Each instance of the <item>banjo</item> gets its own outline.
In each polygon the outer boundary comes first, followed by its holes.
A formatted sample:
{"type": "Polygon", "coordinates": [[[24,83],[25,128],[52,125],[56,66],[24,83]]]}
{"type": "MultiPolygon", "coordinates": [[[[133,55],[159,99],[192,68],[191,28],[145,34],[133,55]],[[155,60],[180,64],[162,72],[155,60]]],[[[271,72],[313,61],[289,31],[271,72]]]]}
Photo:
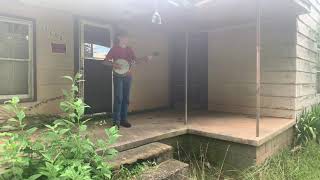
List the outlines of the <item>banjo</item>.
{"type": "MultiPolygon", "coordinates": [[[[113,64],[116,64],[117,68],[113,68],[113,71],[116,75],[121,76],[125,76],[128,72],[129,74],[130,68],[131,70],[132,65],[137,64],[143,61],[146,61],[147,60],[147,56],[137,59],[135,63],[131,63],[127,60],[123,59],[118,59],[113,62],[113,64]]],[[[153,52],[152,55],[153,57],[158,56],[159,56],[159,52],[153,52]]]]}

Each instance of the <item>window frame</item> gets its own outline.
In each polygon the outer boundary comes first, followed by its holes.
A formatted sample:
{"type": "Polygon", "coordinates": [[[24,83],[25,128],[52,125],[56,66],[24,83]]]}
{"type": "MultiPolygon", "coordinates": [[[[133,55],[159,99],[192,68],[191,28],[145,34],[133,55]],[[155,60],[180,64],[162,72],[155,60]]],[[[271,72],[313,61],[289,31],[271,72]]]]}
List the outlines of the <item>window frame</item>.
{"type": "Polygon", "coordinates": [[[319,96],[320,96],[320,87],[319,89],[320,85],[320,77],[319,79],[320,75],[319,77],[320,71],[320,45],[319,47],[320,43],[318,41],[317,43],[317,56],[316,71],[316,95],[319,96]]]}
{"type": "Polygon", "coordinates": [[[317,66],[316,70],[317,68],[316,73],[316,95],[320,95],[320,70],[317,66]]]}
{"type": "Polygon", "coordinates": [[[28,76],[28,93],[26,94],[1,95],[0,96],[0,103],[2,103],[16,96],[20,98],[21,102],[32,102],[37,100],[37,96],[36,73],[36,24],[34,19],[22,17],[13,16],[4,14],[0,14],[0,21],[4,22],[20,24],[29,26],[28,27],[28,31],[29,41],[28,45],[29,49],[29,58],[27,59],[4,58],[0,57],[0,61],[7,61],[9,60],[14,61],[18,61],[29,62],[28,76]]]}

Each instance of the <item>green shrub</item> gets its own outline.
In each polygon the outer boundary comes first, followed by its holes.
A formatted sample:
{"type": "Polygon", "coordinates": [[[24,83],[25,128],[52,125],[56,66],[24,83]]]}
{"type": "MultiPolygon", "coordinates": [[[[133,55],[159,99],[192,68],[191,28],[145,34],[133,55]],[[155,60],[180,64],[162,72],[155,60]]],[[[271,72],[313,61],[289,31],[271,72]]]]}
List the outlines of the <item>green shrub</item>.
{"type": "Polygon", "coordinates": [[[261,165],[252,167],[240,173],[240,175],[235,179],[250,180],[320,180],[320,152],[320,144],[313,142],[308,142],[303,147],[299,149],[294,151],[287,149],[274,156],[266,161],[261,165]]]}
{"type": "Polygon", "coordinates": [[[12,133],[10,132],[0,133],[1,140],[0,149],[1,158],[0,159],[0,165],[6,168],[5,176],[2,178],[11,179],[23,179],[24,170],[29,167],[34,156],[32,148],[33,144],[30,137],[36,130],[36,128],[26,130],[24,129],[26,125],[24,121],[25,117],[24,108],[19,106],[19,98],[15,97],[10,100],[5,102],[5,108],[10,111],[15,113],[16,117],[8,120],[11,122],[19,129],[19,133],[12,133]]]}
{"type": "Polygon", "coordinates": [[[320,127],[320,105],[314,105],[310,110],[306,110],[302,113],[298,119],[296,127],[297,136],[296,139],[296,143],[299,144],[304,144],[309,142],[310,141],[318,141],[319,143],[320,127]]]}
{"type": "Polygon", "coordinates": [[[87,128],[86,124],[90,119],[83,121],[83,116],[86,108],[88,107],[81,98],[77,97],[78,91],[78,85],[81,77],[78,73],[74,79],[70,77],[64,77],[72,82],[71,91],[64,91],[64,101],[60,103],[61,110],[66,113],[65,117],[55,120],[53,125],[46,125],[46,131],[34,141],[31,140],[32,135],[36,130],[36,128],[25,130],[24,120],[25,116],[23,109],[18,106],[19,99],[15,98],[7,102],[8,109],[15,112],[17,118],[10,120],[16,122],[20,129],[20,133],[1,133],[4,142],[1,146],[1,165],[7,168],[7,172],[1,177],[4,179],[62,179],[70,180],[110,179],[112,174],[110,166],[106,163],[106,159],[113,158],[117,152],[109,146],[119,138],[117,127],[113,127],[109,129],[105,129],[105,132],[108,137],[108,141],[100,139],[95,145],[87,136],[86,133],[87,128]],[[97,152],[99,149],[99,155],[97,152]]]}

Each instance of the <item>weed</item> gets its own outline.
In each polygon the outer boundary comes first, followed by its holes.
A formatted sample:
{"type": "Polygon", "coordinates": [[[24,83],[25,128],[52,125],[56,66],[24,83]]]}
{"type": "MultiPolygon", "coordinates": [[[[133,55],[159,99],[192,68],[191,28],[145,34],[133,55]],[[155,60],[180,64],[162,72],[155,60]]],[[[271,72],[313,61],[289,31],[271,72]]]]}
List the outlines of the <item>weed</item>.
{"type": "Polygon", "coordinates": [[[121,167],[121,169],[117,172],[114,175],[112,179],[115,180],[128,180],[137,179],[141,174],[142,173],[147,170],[151,168],[156,166],[157,164],[154,162],[146,161],[148,162],[139,163],[130,167],[121,167]]]}
{"type": "Polygon", "coordinates": [[[266,161],[261,165],[252,167],[240,173],[239,179],[248,180],[309,180],[316,180],[320,179],[320,170],[319,172],[320,166],[320,145],[314,142],[309,142],[305,146],[298,150],[294,151],[287,149],[283,151],[271,158],[266,161]]]}
{"type": "Polygon", "coordinates": [[[319,143],[320,127],[320,105],[314,105],[310,110],[306,110],[302,113],[298,119],[296,126],[297,135],[296,139],[296,143],[299,144],[304,144],[309,142],[310,141],[318,141],[319,143]]]}
{"type": "Polygon", "coordinates": [[[60,104],[61,109],[67,115],[56,120],[50,125],[45,125],[46,129],[36,140],[32,140],[32,135],[38,128],[33,128],[26,130],[25,117],[24,108],[19,106],[19,98],[12,98],[12,100],[7,102],[7,109],[15,113],[16,117],[9,120],[15,123],[17,128],[19,128],[19,132],[5,133],[0,133],[3,143],[1,143],[1,158],[0,165],[5,167],[8,170],[2,175],[1,179],[63,179],[80,180],[103,179],[110,179],[112,174],[111,168],[104,160],[113,158],[117,152],[109,146],[114,143],[119,136],[117,127],[113,127],[105,130],[108,140],[99,139],[95,145],[90,141],[86,134],[87,126],[86,124],[90,119],[83,120],[85,109],[88,107],[81,98],[77,97],[78,91],[77,85],[80,81],[81,75],[77,74],[74,79],[68,76],[64,77],[72,82],[71,91],[64,91],[64,100],[60,104]],[[101,154],[96,153],[98,149],[101,154]]]}

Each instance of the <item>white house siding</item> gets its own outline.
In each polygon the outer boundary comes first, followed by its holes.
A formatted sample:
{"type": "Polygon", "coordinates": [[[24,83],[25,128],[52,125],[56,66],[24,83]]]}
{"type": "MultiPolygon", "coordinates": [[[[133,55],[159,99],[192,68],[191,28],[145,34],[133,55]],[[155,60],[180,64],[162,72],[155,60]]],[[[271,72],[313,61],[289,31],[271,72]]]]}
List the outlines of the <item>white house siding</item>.
{"type": "MultiPolygon", "coordinates": [[[[69,88],[70,82],[60,78],[65,75],[74,75],[74,22],[73,15],[67,12],[50,9],[29,6],[12,0],[1,0],[0,15],[34,19],[36,24],[36,56],[37,90],[37,102],[22,103],[25,106],[31,106],[41,101],[62,95],[62,89],[69,88]],[[51,52],[51,42],[60,43],[65,43],[67,48],[67,54],[55,54],[51,52]],[[49,33],[57,33],[63,37],[61,41],[55,38],[49,33]]],[[[135,111],[163,107],[168,106],[169,89],[168,84],[168,51],[167,46],[168,44],[167,35],[149,30],[140,31],[142,30],[132,27],[127,27],[131,34],[131,43],[138,57],[148,55],[155,51],[159,52],[160,56],[155,58],[154,62],[147,64],[143,64],[139,65],[135,68],[133,85],[132,89],[130,110],[135,111]]],[[[57,101],[40,106],[30,113],[40,114],[47,113],[52,114],[61,113],[57,101]]],[[[0,104],[0,118],[4,114],[0,104]]]]}
{"type": "Polygon", "coordinates": [[[149,30],[145,29],[131,27],[127,27],[130,31],[130,44],[133,48],[138,58],[144,56],[149,55],[154,52],[159,52],[159,56],[153,58],[152,62],[139,64],[134,67],[133,71],[132,92],[131,90],[130,109],[132,111],[137,111],[160,108],[164,107],[168,107],[169,103],[169,73],[168,50],[168,36],[164,33],[149,30]]]}
{"type": "MultiPolygon", "coordinates": [[[[209,33],[209,110],[250,114],[255,114],[256,110],[256,92],[255,88],[256,76],[256,35],[256,28],[254,24],[248,24],[235,27],[228,27],[215,31],[209,33]]],[[[261,101],[262,115],[280,117],[293,118],[295,114],[295,85],[296,77],[295,48],[296,41],[295,30],[295,17],[288,17],[283,19],[263,20],[261,34],[261,101]]]]}
{"type": "Polygon", "coordinates": [[[316,76],[317,68],[319,71],[319,62],[317,44],[317,33],[319,33],[320,27],[320,2],[317,0],[310,0],[311,6],[310,13],[304,15],[300,15],[297,19],[297,38],[296,65],[297,69],[296,82],[296,97],[295,102],[296,106],[295,108],[298,115],[303,109],[310,107],[312,105],[320,102],[319,94],[317,92],[317,80],[316,76]]]}
{"type": "MultiPolygon", "coordinates": [[[[43,100],[61,95],[61,89],[68,88],[68,81],[62,79],[62,75],[73,75],[74,69],[73,70],[74,59],[73,36],[73,20],[71,15],[60,11],[56,11],[48,9],[34,8],[12,0],[1,0],[0,15],[34,19],[36,28],[36,53],[34,56],[36,59],[36,68],[37,78],[36,82],[37,86],[37,98],[38,102],[43,100]],[[65,43],[67,50],[66,54],[53,54],[51,51],[51,42],[58,43],[65,43]],[[62,40],[56,38],[54,34],[62,35],[62,40]]],[[[36,109],[34,113],[58,113],[59,109],[56,101],[42,106],[36,109]]],[[[31,103],[26,103],[23,105],[28,106],[37,102],[33,102],[31,103]]]]}

